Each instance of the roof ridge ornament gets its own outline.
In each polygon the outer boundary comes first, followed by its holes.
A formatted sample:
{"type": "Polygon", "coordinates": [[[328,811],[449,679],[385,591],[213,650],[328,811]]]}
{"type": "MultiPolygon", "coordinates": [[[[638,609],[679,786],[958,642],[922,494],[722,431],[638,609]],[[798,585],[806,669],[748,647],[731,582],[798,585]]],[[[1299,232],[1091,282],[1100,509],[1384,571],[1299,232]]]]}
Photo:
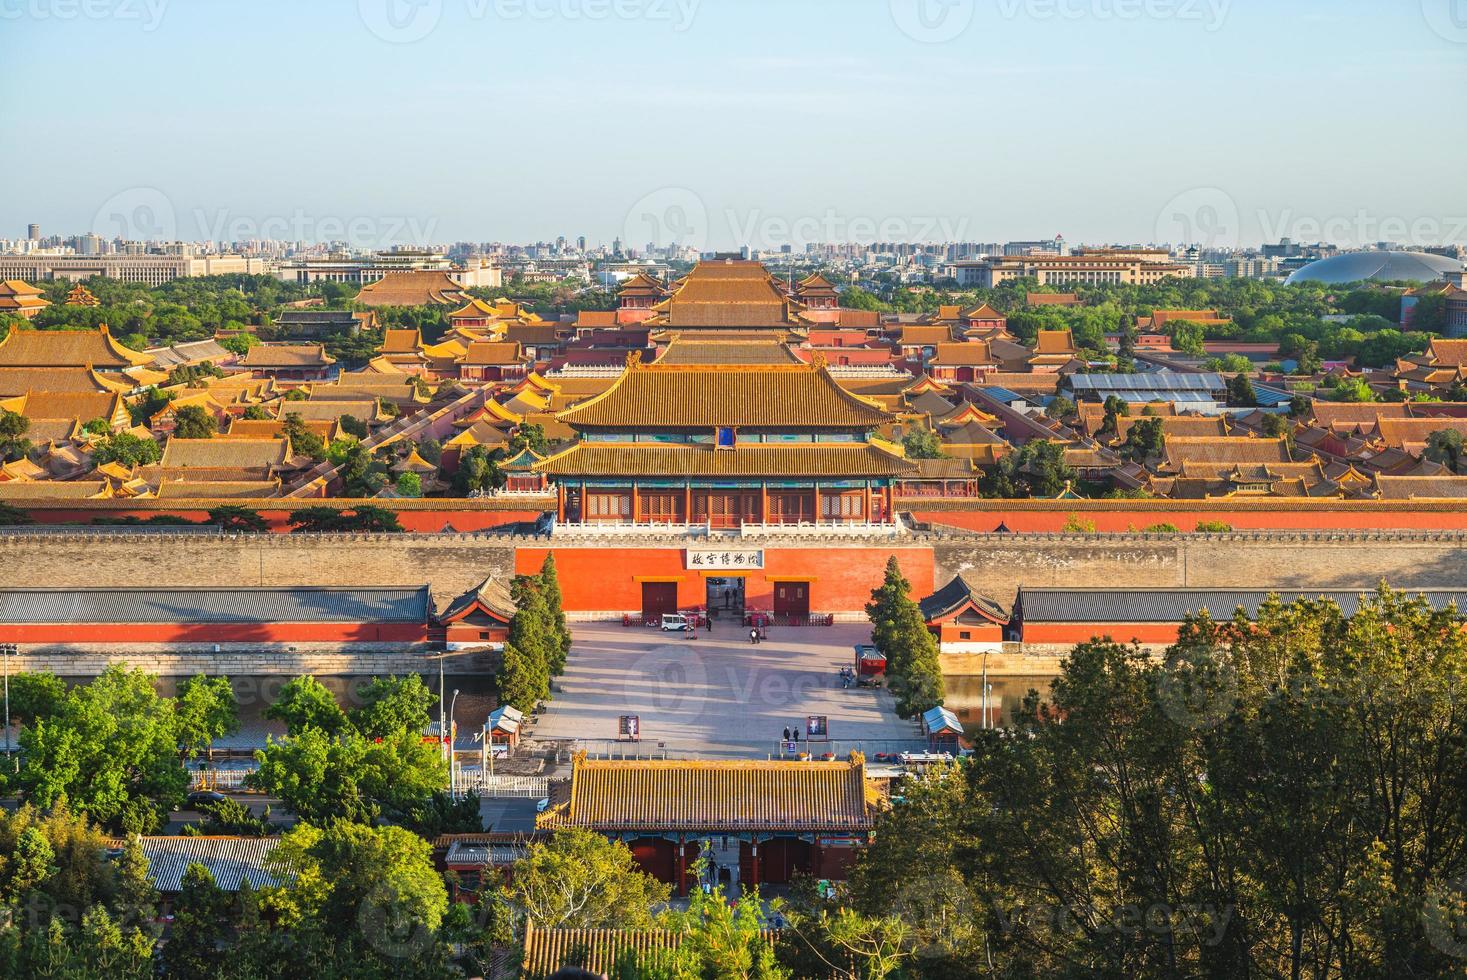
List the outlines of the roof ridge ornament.
{"type": "Polygon", "coordinates": [[[639,369],[643,366],[642,357],[642,352],[639,350],[635,350],[628,353],[626,361],[626,366],[627,370],[635,370],[639,369]]]}
{"type": "Polygon", "coordinates": [[[827,369],[828,361],[826,354],[822,351],[817,349],[812,353],[811,362],[810,362],[812,370],[817,371],[827,369]]]}

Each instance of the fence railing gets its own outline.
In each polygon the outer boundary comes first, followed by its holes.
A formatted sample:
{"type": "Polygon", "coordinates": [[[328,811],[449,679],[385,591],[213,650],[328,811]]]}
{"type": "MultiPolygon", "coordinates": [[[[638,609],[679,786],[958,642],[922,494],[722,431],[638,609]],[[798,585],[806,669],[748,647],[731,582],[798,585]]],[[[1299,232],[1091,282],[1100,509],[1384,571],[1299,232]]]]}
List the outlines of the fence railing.
{"type": "Polygon", "coordinates": [[[245,777],[251,773],[252,769],[216,769],[212,770],[190,770],[189,775],[190,790],[241,791],[248,789],[244,783],[245,777]]]}
{"type": "Polygon", "coordinates": [[[550,778],[543,776],[511,776],[491,775],[476,767],[456,767],[453,778],[453,789],[456,793],[475,792],[485,798],[521,798],[542,799],[548,797],[550,778]]]}

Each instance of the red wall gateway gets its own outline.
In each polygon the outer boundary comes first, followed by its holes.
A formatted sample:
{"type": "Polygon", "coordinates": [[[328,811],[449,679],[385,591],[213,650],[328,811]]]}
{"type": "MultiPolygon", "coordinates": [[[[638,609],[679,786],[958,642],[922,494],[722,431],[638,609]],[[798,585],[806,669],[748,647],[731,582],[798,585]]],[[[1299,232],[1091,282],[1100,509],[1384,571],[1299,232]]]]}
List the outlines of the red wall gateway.
{"type": "MultiPolygon", "coordinates": [[[[934,558],[931,548],[906,546],[889,548],[804,548],[764,547],[764,568],[739,572],[728,570],[709,572],[686,568],[683,548],[553,548],[566,612],[638,612],[643,606],[643,582],[676,583],[679,608],[693,609],[706,603],[706,577],[740,575],[745,579],[745,605],[749,609],[772,610],[776,585],[781,582],[809,583],[810,611],[815,614],[860,612],[881,582],[887,560],[894,554],[911,585],[914,600],[934,592],[934,558]]],[[[516,551],[516,573],[537,574],[550,548],[523,548],[516,551]]],[[[747,551],[761,549],[731,544],[729,550],[747,551]]],[[[703,547],[718,551],[719,545],[709,544],[703,547]]]]}

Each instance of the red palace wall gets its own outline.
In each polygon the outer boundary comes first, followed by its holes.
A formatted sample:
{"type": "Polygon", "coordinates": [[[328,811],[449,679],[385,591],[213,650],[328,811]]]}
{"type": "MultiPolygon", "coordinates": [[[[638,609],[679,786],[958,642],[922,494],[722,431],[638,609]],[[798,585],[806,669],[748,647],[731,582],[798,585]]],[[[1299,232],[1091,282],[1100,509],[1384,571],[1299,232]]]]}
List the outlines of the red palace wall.
{"type": "MultiPolygon", "coordinates": [[[[818,614],[862,611],[873,589],[880,585],[888,558],[894,554],[912,587],[912,598],[920,598],[935,592],[933,555],[929,547],[892,548],[765,548],[765,569],[745,573],[745,601],[747,608],[772,609],[774,583],[780,579],[810,582],[810,610],[818,614]]],[[[569,612],[634,611],[642,607],[642,582],[647,581],[677,582],[679,608],[697,607],[706,601],[706,577],[726,576],[728,572],[708,573],[684,567],[684,550],[671,548],[554,548],[565,608],[569,612]]],[[[521,548],[516,550],[516,573],[536,574],[550,548],[521,548]]]]}
{"type": "MultiPolygon", "coordinates": [[[[1023,624],[1022,641],[1026,644],[1053,645],[1075,645],[1099,637],[1108,637],[1119,643],[1129,643],[1133,641],[1146,645],[1171,645],[1177,641],[1180,624],[1160,624],[1156,623],[1138,624],[1116,623],[1075,624],[1065,623],[1047,624],[1023,624]]],[[[1214,610],[1214,615],[1223,615],[1222,611],[1214,610]]]]}
{"type": "Polygon", "coordinates": [[[1168,501],[1157,501],[1123,510],[1089,506],[1085,502],[1059,503],[1048,501],[1033,509],[995,500],[993,509],[920,510],[921,502],[897,500],[898,511],[910,511],[917,521],[981,532],[994,532],[1000,524],[1015,533],[1061,533],[1071,517],[1094,523],[1096,532],[1138,532],[1156,524],[1171,524],[1182,532],[1193,532],[1199,522],[1220,522],[1239,530],[1467,530],[1467,508],[1422,506],[1398,508],[1371,502],[1339,508],[1247,505],[1230,508],[1206,505],[1178,506],[1168,501]]]}
{"type": "Polygon", "coordinates": [[[422,643],[428,640],[428,624],[308,624],[29,624],[0,626],[0,642],[24,644],[151,643],[205,644],[248,643],[422,643]]]}

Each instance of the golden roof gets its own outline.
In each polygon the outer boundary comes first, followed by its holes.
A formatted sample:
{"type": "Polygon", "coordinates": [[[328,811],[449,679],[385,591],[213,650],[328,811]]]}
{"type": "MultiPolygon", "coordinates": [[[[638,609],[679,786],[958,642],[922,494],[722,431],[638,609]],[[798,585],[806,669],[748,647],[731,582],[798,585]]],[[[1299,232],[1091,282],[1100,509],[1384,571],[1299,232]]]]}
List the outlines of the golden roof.
{"type": "Polygon", "coordinates": [[[181,439],[169,438],[159,465],[164,469],[269,468],[284,464],[290,452],[288,440],[282,438],[268,439],[181,439]]]}
{"type": "Polygon", "coordinates": [[[386,273],[382,279],[362,287],[355,301],[368,307],[391,306],[457,306],[467,298],[467,294],[447,273],[440,271],[401,271],[386,273]]]}
{"type": "Polygon", "coordinates": [[[594,760],[579,758],[573,764],[569,801],[536,819],[541,826],[583,827],[597,830],[696,831],[802,831],[860,832],[870,830],[873,821],[863,762],[687,761],[675,760],[594,760]]]}
{"type": "Polygon", "coordinates": [[[676,327],[739,327],[788,326],[793,322],[791,301],[781,292],[764,266],[755,262],[711,261],[698,263],[667,300],[653,308],[662,315],[661,324],[676,327]]]}
{"type": "Polygon", "coordinates": [[[94,330],[36,330],[12,329],[6,338],[0,341],[0,367],[72,367],[117,369],[153,364],[153,357],[124,347],[113,339],[104,325],[94,330]]]}
{"type": "Polygon", "coordinates": [[[740,445],[733,449],[717,449],[710,445],[581,442],[535,465],[535,470],[553,477],[588,476],[666,478],[673,477],[878,478],[907,475],[917,470],[909,461],[872,443],[761,443],[740,445]]]}
{"type": "Polygon", "coordinates": [[[889,415],[876,405],[842,388],[822,365],[701,366],[643,366],[634,354],[614,387],[559,414],[560,420],[577,428],[713,428],[727,426],[810,429],[815,428],[873,428],[889,421],[889,415]]]}
{"type": "Polygon", "coordinates": [[[387,329],[384,333],[383,343],[378,347],[378,352],[386,354],[410,354],[418,352],[422,345],[422,339],[420,330],[414,329],[387,329]]]}

